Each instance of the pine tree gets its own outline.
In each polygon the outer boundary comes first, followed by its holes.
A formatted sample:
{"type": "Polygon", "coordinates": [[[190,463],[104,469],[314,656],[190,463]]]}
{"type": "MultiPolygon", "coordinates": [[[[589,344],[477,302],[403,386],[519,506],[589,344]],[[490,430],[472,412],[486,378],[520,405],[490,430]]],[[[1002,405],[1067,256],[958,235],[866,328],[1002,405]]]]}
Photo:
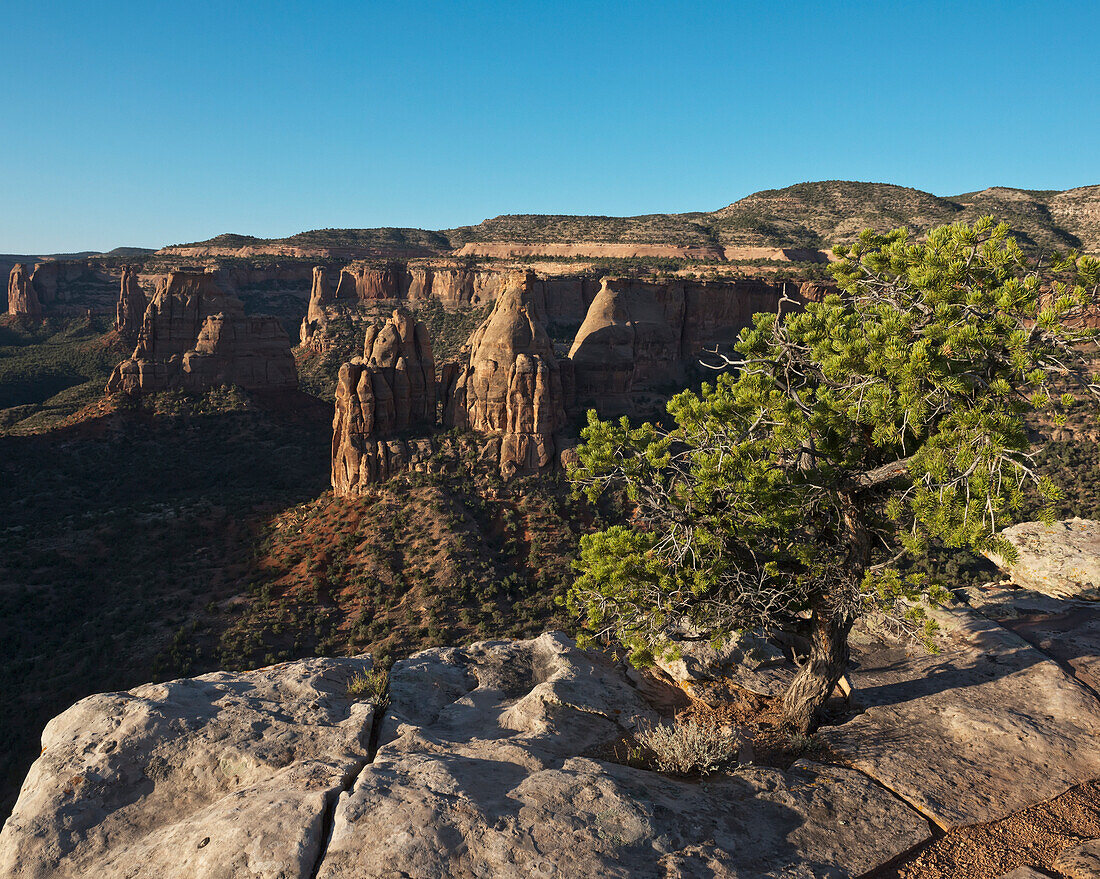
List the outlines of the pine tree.
{"type": "Polygon", "coordinates": [[[1025,416],[1044,409],[1060,420],[1074,404],[1096,405],[1100,387],[1087,359],[1096,333],[1085,326],[1089,307],[1095,307],[1100,263],[1073,253],[1050,260],[1029,259],[1002,225],[984,217],[972,227],[960,224],[933,229],[924,242],[914,242],[903,228],[881,236],[866,230],[852,246],[837,248],[832,270],[841,292],[801,308],[785,297],[778,313],[759,314],[739,338],[732,372],[670,401],[668,426],[601,421],[590,411],[571,477],[593,500],[610,485],[624,486],[633,513],[631,521],[584,537],[568,606],[584,616],[591,636],[617,639],[640,663],[669,648],[669,635],[687,626],[716,636],[777,626],[810,612],[810,653],[783,698],[786,717],[799,731],[813,730],[821,707],[848,665],[848,635],[855,619],[873,609],[886,610],[918,633],[929,626],[918,601],[944,597],[916,577],[903,577],[897,566],[905,554],[923,553],[931,541],[1014,557],[1014,550],[997,532],[1013,520],[1030,488],[1053,504],[1057,489],[1035,471],[1025,416]]]}

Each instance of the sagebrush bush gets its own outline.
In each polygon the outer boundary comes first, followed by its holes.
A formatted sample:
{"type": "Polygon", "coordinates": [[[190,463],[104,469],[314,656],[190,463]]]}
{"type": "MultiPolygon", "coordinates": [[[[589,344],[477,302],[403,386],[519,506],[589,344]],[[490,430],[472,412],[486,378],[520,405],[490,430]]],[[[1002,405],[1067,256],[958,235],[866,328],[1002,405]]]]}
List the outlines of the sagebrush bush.
{"type": "Polygon", "coordinates": [[[654,762],[659,770],[683,774],[696,773],[705,775],[736,763],[741,741],[733,727],[705,724],[693,719],[682,720],[678,718],[674,723],[659,725],[643,731],[636,737],[639,743],[654,754],[654,762]]]}

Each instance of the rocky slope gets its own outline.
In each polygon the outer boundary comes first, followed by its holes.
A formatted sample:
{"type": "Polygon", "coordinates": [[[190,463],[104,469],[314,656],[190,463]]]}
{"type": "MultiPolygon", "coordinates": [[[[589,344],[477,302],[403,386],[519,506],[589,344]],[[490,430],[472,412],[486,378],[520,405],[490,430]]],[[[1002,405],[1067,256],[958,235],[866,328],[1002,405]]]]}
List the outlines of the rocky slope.
{"type": "Polygon", "coordinates": [[[1040,248],[1072,246],[1100,252],[1100,186],[1084,186],[1060,192],[993,187],[981,191],[944,197],[897,185],[848,181],[818,181],[754,193],[716,211],[622,217],[546,215],[503,215],[478,224],[430,233],[417,230],[323,230],[279,240],[248,239],[243,236],[224,236],[210,241],[166,249],[164,253],[247,256],[256,253],[291,253],[316,258],[332,253],[352,258],[409,257],[410,246],[421,247],[416,256],[441,256],[451,253],[496,257],[567,256],[634,258],[673,258],[715,262],[734,260],[819,260],[833,245],[850,241],[866,226],[881,232],[904,224],[918,234],[933,226],[991,214],[1010,223],[1023,244],[1040,248]]]}
{"type": "MultiPolygon", "coordinates": [[[[303,660],[240,675],[218,674],[86,698],[51,722],[11,817],[0,834],[0,870],[13,877],[124,876],[198,877],[581,876],[843,877],[864,875],[930,840],[933,824],[945,829],[1002,818],[1100,775],[1100,701],[1040,650],[989,619],[961,606],[942,615],[945,633],[940,656],[922,657],[866,629],[856,634],[855,697],[866,710],[822,732],[823,746],[784,769],[757,763],[750,744],[726,770],[701,781],[610,761],[616,746],[668,714],[670,684],[578,650],[561,634],[424,651],[392,666],[387,704],[351,695],[353,678],[371,668],[369,658],[303,660]]],[[[1070,877],[1096,842],[1055,852],[1070,877]]],[[[1028,851],[1000,851],[997,874],[1028,864],[1028,851]]]]}

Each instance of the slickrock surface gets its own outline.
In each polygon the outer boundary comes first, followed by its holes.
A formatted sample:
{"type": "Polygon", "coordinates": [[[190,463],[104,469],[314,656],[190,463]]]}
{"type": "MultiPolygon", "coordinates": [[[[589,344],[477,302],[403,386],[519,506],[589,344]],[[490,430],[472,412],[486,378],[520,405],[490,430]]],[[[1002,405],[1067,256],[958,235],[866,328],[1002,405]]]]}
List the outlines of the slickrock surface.
{"type": "Polygon", "coordinates": [[[857,875],[929,836],[926,822],[891,795],[853,771],[804,763],[787,772],[750,766],[699,784],[582,756],[585,752],[655,718],[618,668],[597,664],[559,634],[524,642],[489,642],[464,649],[430,650],[395,665],[391,675],[391,706],[381,726],[378,753],[335,809],[332,836],[318,877],[592,877],[627,876],[812,877],[857,875]]]}
{"type": "Polygon", "coordinates": [[[1054,863],[1054,868],[1069,879],[1097,879],[1100,875],[1100,839],[1095,839],[1083,843],[1061,853],[1054,863]]]}
{"type": "Polygon", "coordinates": [[[561,449],[555,435],[566,426],[566,386],[572,385],[553,351],[551,340],[540,318],[534,291],[539,280],[531,273],[513,273],[501,291],[491,314],[469,339],[467,357],[458,371],[452,396],[446,403],[445,424],[449,427],[467,428],[499,439],[499,461],[502,474],[531,473],[553,466],[561,449]]]}
{"type": "Polygon", "coordinates": [[[1100,694],[1100,604],[1092,601],[1055,599],[1030,590],[1001,585],[965,589],[966,602],[985,616],[998,622],[1053,659],[1095,693],[1100,694]]]}
{"type": "Polygon", "coordinates": [[[1017,549],[1018,557],[1016,562],[1010,565],[1000,556],[989,554],[989,558],[1006,572],[1016,585],[1058,598],[1079,598],[1100,599],[1100,522],[1076,518],[1055,522],[1050,528],[1040,522],[1021,523],[1005,529],[1002,533],[1017,549]]]}
{"type": "Polygon", "coordinates": [[[116,328],[121,338],[132,344],[136,344],[142,325],[147,304],[146,296],[139,283],[137,270],[132,266],[124,266],[123,271],[118,302],[116,309],[116,328]]]}
{"type": "MultiPolygon", "coordinates": [[[[346,681],[370,659],[301,661],[242,675],[217,674],[85,699],[50,723],[12,817],[0,835],[0,874],[7,876],[308,877],[687,877],[838,877],[863,875],[931,838],[927,815],[945,827],[989,821],[1050,799],[1083,780],[1100,777],[1100,702],[1049,659],[993,622],[959,607],[940,614],[947,631],[940,655],[908,654],[896,643],[858,633],[852,677],[865,712],[818,735],[849,767],[799,760],[788,771],[748,764],[696,781],[606,762],[611,745],[659,718],[623,668],[604,657],[581,652],[562,634],[423,651],[391,668],[389,710],[376,719],[371,704],[346,698],[346,681]]],[[[1097,843],[1086,839],[1060,853],[1056,868],[1074,879],[1095,875],[1097,843]]]]}
{"type": "Polygon", "coordinates": [[[8,290],[8,315],[19,315],[34,319],[40,318],[42,314],[42,305],[34,288],[25,264],[17,263],[13,267],[9,275],[8,290]]]}
{"type": "Polygon", "coordinates": [[[308,877],[322,847],[325,807],[366,762],[374,705],[346,696],[349,677],[372,667],[369,659],[307,659],[245,674],[220,673],[86,698],[50,722],[43,734],[43,753],[30,770],[13,813],[0,834],[0,875],[14,879],[80,877],[148,877],[190,879],[222,877],[308,877]]]}
{"type": "Polygon", "coordinates": [[[134,355],[116,367],[107,384],[107,392],[143,393],[173,389],[196,391],[223,384],[235,384],[246,389],[290,390],[297,387],[297,371],[290,349],[290,339],[276,317],[246,315],[242,303],[219,286],[215,273],[176,271],[159,287],[145,312],[134,355]]]}
{"type": "Polygon", "coordinates": [[[819,734],[833,751],[901,797],[944,828],[995,820],[1025,807],[1048,800],[1080,782],[1100,777],[1100,703],[1090,691],[1065,673],[1056,662],[1004,628],[966,608],[938,613],[946,633],[942,653],[922,656],[871,638],[854,643],[851,677],[857,701],[867,710],[840,726],[821,729],[819,734]]]}

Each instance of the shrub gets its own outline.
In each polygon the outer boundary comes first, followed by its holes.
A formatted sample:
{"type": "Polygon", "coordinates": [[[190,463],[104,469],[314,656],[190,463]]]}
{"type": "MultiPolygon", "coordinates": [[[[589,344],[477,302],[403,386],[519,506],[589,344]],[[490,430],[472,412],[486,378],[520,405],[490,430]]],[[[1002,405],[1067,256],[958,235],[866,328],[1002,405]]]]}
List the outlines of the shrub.
{"type": "Polygon", "coordinates": [[[681,774],[697,773],[705,775],[736,763],[741,740],[732,727],[704,724],[694,719],[682,720],[678,718],[674,723],[655,726],[641,732],[637,737],[639,743],[654,754],[653,762],[659,770],[681,774]]]}
{"type": "Polygon", "coordinates": [[[367,672],[357,671],[348,680],[346,691],[349,697],[366,697],[374,701],[381,707],[388,703],[388,671],[382,667],[376,667],[367,672]]]}

